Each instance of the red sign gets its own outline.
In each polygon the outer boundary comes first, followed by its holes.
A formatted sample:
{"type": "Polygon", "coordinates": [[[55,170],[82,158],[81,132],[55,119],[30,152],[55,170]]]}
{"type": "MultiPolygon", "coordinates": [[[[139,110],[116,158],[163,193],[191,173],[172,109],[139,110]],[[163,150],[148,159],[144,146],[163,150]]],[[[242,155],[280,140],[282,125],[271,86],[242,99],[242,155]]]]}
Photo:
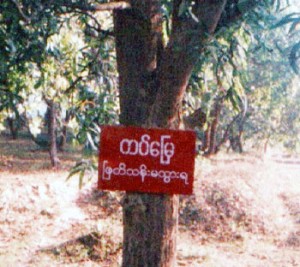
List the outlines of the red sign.
{"type": "Polygon", "coordinates": [[[193,188],[194,162],[195,156],[195,133],[192,131],[172,130],[166,129],[147,129],[135,127],[111,126],[102,126],[101,131],[99,162],[99,176],[98,185],[99,189],[134,191],[153,193],[180,194],[192,194],[193,188]]]}

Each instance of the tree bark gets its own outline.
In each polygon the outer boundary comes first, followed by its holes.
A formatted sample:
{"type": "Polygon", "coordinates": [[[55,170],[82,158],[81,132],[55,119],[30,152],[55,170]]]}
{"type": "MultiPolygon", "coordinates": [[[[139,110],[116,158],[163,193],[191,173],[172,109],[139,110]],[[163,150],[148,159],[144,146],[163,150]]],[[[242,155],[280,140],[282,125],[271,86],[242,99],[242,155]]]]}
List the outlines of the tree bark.
{"type": "Polygon", "coordinates": [[[163,266],[167,267],[176,265],[176,240],[178,220],[178,196],[166,195],[150,194],[128,193],[125,198],[123,204],[124,235],[123,248],[123,267],[131,266],[135,267],[142,266],[163,266]]]}
{"type": "MultiPolygon", "coordinates": [[[[162,16],[159,10],[160,6],[158,1],[132,1],[133,10],[128,10],[116,11],[114,15],[114,19],[119,80],[121,113],[120,118],[121,123],[125,125],[134,125],[151,126],[147,121],[150,115],[150,108],[155,99],[156,93],[158,89],[156,69],[159,64],[159,59],[162,48],[161,28],[162,16]]],[[[123,221],[124,225],[123,258],[122,266],[174,266],[176,257],[176,240],[178,205],[178,197],[174,196],[149,194],[131,193],[127,193],[123,201],[123,221]]]]}
{"type": "Polygon", "coordinates": [[[235,129],[232,127],[231,126],[229,139],[230,141],[230,146],[234,152],[243,153],[242,137],[243,133],[243,128],[245,119],[246,118],[242,115],[241,114],[236,122],[236,132],[235,129]]]}
{"type": "MultiPolygon", "coordinates": [[[[179,114],[184,93],[194,65],[205,43],[209,40],[209,36],[214,30],[218,22],[226,1],[198,1],[194,11],[199,17],[200,23],[195,22],[192,18],[180,18],[176,12],[173,15],[173,27],[168,46],[164,47],[162,41],[162,24],[161,1],[157,0],[130,0],[130,9],[114,11],[114,21],[118,70],[119,74],[120,108],[121,108],[120,121],[122,125],[137,125],[147,127],[162,127],[175,129],[179,127],[179,114]]],[[[154,266],[152,267],[163,266],[168,267],[176,265],[176,238],[178,219],[178,196],[172,195],[127,193],[123,200],[123,222],[124,226],[123,251],[123,267],[154,266]]],[[[178,9],[181,1],[174,0],[174,10],[178,9]]]]}
{"type": "Polygon", "coordinates": [[[209,144],[208,148],[207,155],[211,155],[216,153],[217,151],[217,132],[219,121],[220,114],[222,109],[224,98],[225,97],[219,97],[221,98],[217,98],[212,111],[212,121],[210,125],[210,130],[209,134],[210,134],[209,140],[209,144]]]}
{"type": "Polygon", "coordinates": [[[12,138],[14,140],[18,139],[19,126],[18,118],[15,119],[11,118],[7,118],[7,123],[9,127],[12,138]]]}
{"type": "Polygon", "coordinates": [[[70,121],[73,117],[73,115],[69,110],[68,112],[67,110],[65,119],[63,120],[63,124],[61,130],[60,136],[58,142],[58,147],[59,151],[64,151],[67,143],[67,133],[68,135],[67,127],[70,121]]]}
{"type": "Polygon", "coordinates": [[[201,108],[198,109],[193,112],[193,113],[188,116],[183,117],[183,124],[185,129],[188,129],[193,130],[197,127],[201,130],[206,122],[206,114],[203,112],[201,108]]]}
{"type": "Polygon", "coordinates": [[[57,152],[56,132],[57,127],[56,114],[56,106],[53,100],[48,100],[47,102],[49,110],[49,127],[48,131],[50,142],[49,152],[50,156],[51,163],[54,168],[58,167],[59,163],[59,160],[57,152]]]}
{"type": "Polygon", "coordinates": [[[204,133],[203,140],[202,152],[204,152],[204,155],[206,153],[209,147],[210,141],[210,135],[211,137],[210,132],[211,127],[210,123],[207,123],[207,125],[206,129],[204,133]]]}

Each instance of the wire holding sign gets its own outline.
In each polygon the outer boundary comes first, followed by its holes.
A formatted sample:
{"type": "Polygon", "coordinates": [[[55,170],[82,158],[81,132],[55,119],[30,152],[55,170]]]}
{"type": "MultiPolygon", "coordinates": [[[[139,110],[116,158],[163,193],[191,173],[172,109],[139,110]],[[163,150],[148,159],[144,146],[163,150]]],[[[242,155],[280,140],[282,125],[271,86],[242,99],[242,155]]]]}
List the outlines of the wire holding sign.
{"type": "Polygon", "coordinates": [[[147,129],[135,127],[113,126],[102,126],[100,139],[99,166],[99,189],[134,191],[153,193],[180,194],[191,194],[193,190],[195,147],[195,133],[192,131],[188,131],[164,129],[147,129]]]}
{"type": "Polygon", "coordinates": [[[170,139],[170,135],[162,135],[160,138],[160,142],[156,141],[152,141],[150,144],[150,136],[147,134],[143,134],[140,141],[127,139],[123,139],[120,143],[120,152],[125,155],[136,155],[145,156],[160,157],[160,163],[164,165],[168,165],[175,152],[175,147],[174,143],[166,142],[166,140],[170,139]]]}

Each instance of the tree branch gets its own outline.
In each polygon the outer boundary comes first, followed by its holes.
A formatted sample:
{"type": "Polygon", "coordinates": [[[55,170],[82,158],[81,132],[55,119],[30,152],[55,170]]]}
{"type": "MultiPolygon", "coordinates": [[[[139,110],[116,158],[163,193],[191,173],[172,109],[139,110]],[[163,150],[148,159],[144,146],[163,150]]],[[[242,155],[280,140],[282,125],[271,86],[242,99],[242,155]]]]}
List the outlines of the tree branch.
{"type": "MultiPolygon", "coordinates": [[[[64,92],[65,94],[69,94],[69,93],[73,92],[73,91],[76,87],[77,84],[82,81],[85,77],[83,76],[78,76],[64,92]]],[[[98,55],[96,57],[85,66],[84,67],[81,71],[82,72],[83,72],[89,68],[94,64],[97,59],[98,55]]]]}
{"type": "Polygon", "coordinates": [[[193,7],[193,12],[197,17],[199,19],[199,23],[203,25],[206,29],[209,34],[213,34],[220,20],[222,14],[228,2],[227,0],[204,0],[200,1],[196,1],[196,3],[193,7]]]}
{"type": "Polygon", "coordinates": [[[17,0],[10,0],[15,6],[16,7],[18,11],[21,16],[21,17],[28,25],[31,21],[31,18],[26,15],[25,14],[22,9],[21,5],[20,4],[17,0]]]}
{"type": "MultiPolygon", "coordinates": [[[[206,0],[198,1],[192,8],[192,15],[188,6],[187,14],[180,12],[175,20],[176,22],[173,26],[169,42],[164,52],[161,63],[157,71],[158,77],[158,82],[160,87],[154,104],[152,108],[152,112],[149,124],[159,127],[171,127],[175,126],[177,118],[183,98],[192,70],[205,46],[214,32],[227,1],[225,0],[216,0],[212,1],[206,0]]],[[[177,13],[181,9],[183,2],[176,0],[176,7],[177,13]]]]}
{"type": "Polygon", "coordinates": [[[180,6],[183,0],[173,0],[173,4],[172,17],[172,27],[174,28],[178,27],[178,23],[180,22],[179,13],[180,6]]]}
{"type": "MultiPolygon", "coordinates": [[[[87,26],[91,29],[92,29],[98,33],[103,35],[105,37],[110,36],[114,36],[114,33],[111,31],[101,29],[101,25],[95,17],[87,11],[79,10],[78,9],[75,13],[81,14],[86,16],[90,18],[96,25],[97,26],[93,26],[87,23],[87,26]]],[[[90,33],[85,32],[85,34],[86,34],[91,37],[97,38],[99,36],[96,36],[90,33]]]]}
{"type": "Polygon", "coordinates": [[[242,18],[244,14],[256,8],[259,3],[259,1],[258,0],[254,0],[242,1],[241,3],[237,3],[240,2],[235,0],[231,0],[226,3],[223,13],[222,11],[222,14],[220,20],[217,27],[216,31],[218,31],[220,28],[225,27],[237,21],[242,18]]]}

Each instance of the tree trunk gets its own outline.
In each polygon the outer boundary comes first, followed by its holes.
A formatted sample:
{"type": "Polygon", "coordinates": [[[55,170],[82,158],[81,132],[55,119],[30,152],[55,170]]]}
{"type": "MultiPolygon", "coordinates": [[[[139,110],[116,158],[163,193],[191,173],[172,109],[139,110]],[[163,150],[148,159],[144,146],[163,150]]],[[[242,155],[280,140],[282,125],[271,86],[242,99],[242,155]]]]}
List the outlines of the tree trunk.
{"type": "Polygon", "coordinates": [[[238,121],[238,135],[237,137],[238,141],[238,145],[239,153],[243,153],[243,146],[242,139],[244,131],[244,126],[246,118],[245,114],[244,116],[240,117],[242,118],[238,121]]]}
{"type": "Polygon", "coordinates": [[[123,207],[124,231],[123,254],[123,267],[132,266],[176,266],[176,241],[178,218],[178,196],[148,194],[128,193],[124,200],[123,207]]]}
{"type": "Polygon", "coordinates": [[[230,140],[230,142],[232,149],[234,152],[243,153],[242,137],[243,131],[238,130],[238,133],[236,134],[232,133],[233,135],[230,140]]]}
{"type": "Polygon", "coordinates": [[[47,104],[47,108],[46,112],[44,116],[44,124],[47,128],[47,132],[50,137],[51,125],[50,127],[51,113],[51,107],[50,109],[51,104],[49,100],[45,100],[46,104],[47,104]]]}
{"type": "Polygon", "coordinates": [[[18,138],[19,126],[19,122],[17,120],[19,119],[7,118],[7,123],[9,127],[12,138],[12,139],[16,140],[18,138]]]}
{"type": "Polygon", "coordinates": [[[67,141],[67,126],[65,125],[63,125],[62,128],[58,141],[58,147],[59,151],[63,152],[65,149],[65,148],[67,141]]]}
{"type": "Polygon", "coordinates": [[[210,142],[210,133],[211,125],[208,121],[207,125],[206,129],[205,129],[203,138],[202,143],[203,143],[202,148],[202,153],[203,151],[205,155],[208,150],[210,142]]]}
{"type": "Polygon", "coordinates": [[[219,119],[223,104],[223,97],[216,99],[216,101],[214,107],[212,111],[212,121],[210,127],[210,131],[209,144],[207,154],[210,155],[215,154],[217,151],[217,130],[219,122],[219,119]]]}
{"type": "MultiPolygon", "coordinates": [[[[119,76],[120,94],[121,113],[120,118],[121,123],[125,125],[138,125],[149,126],[147,120],[150,115],[150,108],[155,99],[158,84],[156,72],[160,50],[162,49],[161,30],[161,15],[158,10],[159,6],[159,1],[132,1],[132,4],[136,7],[131,10],[121,11],[115,12],[114,18],[116,37],[116,44],[119,76]]],[[[123,224],[124,222],[123,261],[122,266],[130,266],[134,267],[143,266],[175,266],[177,220],[178,208],[178,196],[132,193],[127,193],[123,201],[123,224]]]]}
{"type": "Polygon", "coordinates": [[[70,121],[73,117],[71,113],[72,112],[67,111],[66,114],[66,116],[63,122],[63,124],[60,137],[58,146],[59,150],[60,151],[64,151],[67,143],[67,126],[70,121]]]}
{"type": "Polygon", "coordinates": [[[196,127],[200,129],[202,129],[204,125],[206,122],[206,115],[202,110],[201,108],[198,109],[193,112],[193,113],[188,116],[183,117],[183,121],[184,129],[194,130],[196,127]]]}
{"type": "MultiPolygon", "coordinates": [[[[172,31],[168,46],[164,47],[162,40],[162,25],[161,0],[130,0],[131,9],[114,11],[114,21],[118,70],[119,74],[120,106],[121,110],[120,121],[122,125],[137,125],[147,127],[162,127],[175,129],[179,127],[179,114],[184,93],[194,65],[204,44],[214,30],[220,17],[223,8],[226,1],[219,1],[212,3],[208,1],[204,4],[197,4],[195,12],[203,21],[197,24],[193,19],[179,18],[179,7],[182,0],[174,0],[172,31]]],[[[123,267],[136,267],[143,266],[154,267],[163,266],[168,267],[176,265],[176,238],[178,219],[178,196],[172,195],[132,193],[127,193],[123,200],[123,222],[124,226],[123,251],[123,267]]]]}
{"type": "Polygon", "coordinates": [[[58,155],[57,152],[56,133],[57,126],[56,115],[56,106],[53,100],[48,100],[47,102],[49,110],[49,124],[48,122],[49,127],[48,131],[49,135],[50,143],[49,151],[51,163],[54,168],[58,167],[59,163],[58,155]]]}

